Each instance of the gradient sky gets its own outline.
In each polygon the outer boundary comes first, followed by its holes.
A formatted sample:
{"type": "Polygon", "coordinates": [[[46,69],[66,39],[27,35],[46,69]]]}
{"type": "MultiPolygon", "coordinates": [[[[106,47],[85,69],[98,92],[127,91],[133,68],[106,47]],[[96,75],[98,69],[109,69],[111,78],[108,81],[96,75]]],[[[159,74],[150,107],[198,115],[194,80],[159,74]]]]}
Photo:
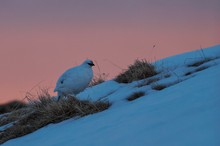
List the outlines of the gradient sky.
{"type": "Polygon", "coordinates": [[[106,73],[112,78],[124,69],[137,58],[150,60],[152,61],[176,54],[210,46],[220,44],[220,0],[111,0],[0,0],[0,69],[1,67],[0,78],[1,82],[0,87],[0,103],[8,101],[12,99],[23,99],[26,92],[30,90],[37,85],[53,89],[57,79],[65,70],[73,66],[80,64],[84,59],[89,58],[95,61],[99,67],[94,68],[95,74],[106,73]]]}

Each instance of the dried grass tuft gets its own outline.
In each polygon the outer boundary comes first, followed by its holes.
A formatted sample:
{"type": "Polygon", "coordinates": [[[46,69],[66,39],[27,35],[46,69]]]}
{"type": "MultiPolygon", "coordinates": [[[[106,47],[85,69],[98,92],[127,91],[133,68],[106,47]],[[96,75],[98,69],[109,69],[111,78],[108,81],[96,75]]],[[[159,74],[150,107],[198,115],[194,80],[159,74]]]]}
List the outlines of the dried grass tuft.
{"type": "Polygon", "coordinates": [[[158,84],[153,86],[152,85],[152,89],[157,90],[162,90],[169,86],[169,85],[158,84]]]}
{"type": "Polygon", "coordinates": [[[197,61],[186,66],[191,67],[196,67],[200,66],[205,63],[213,60],[217,58],[204,58],[204,59],[197,61]]]}
{"type": "Polygon", "coordinates": [[[13,101],[3,104],[0,105],[0,114],[2,114],[14,111],[14,110],[18,110],[18,109],[26,107],[26,104],[24,102],[18,101],[13,101]]]}
{"type": "Polygon", "coordinates": [[[136,92],[134,93],[127,98],[128,101],[132,101],[137,99],[145,95],[145,93],[143,92],[136,92]]]}
{"type": "Polygon", "coordinates": [[[25,135],[34,131],[51,123],[57,123],[70,118],[75,117],[81,117],[85,116],[89,114],[93,114],[99,112],[100,112],[108,108],[111,105],[107,102],[103,102],[99,101],[95,102],[92,102],[88,100],[82,100],[84,101],[79,100],[74,97],[70,96],[65,100],[61,100],[58,102],[52,99],[48,92],[47,91],[43,91],[37,100],[31,100],[26,108],[12,112],[6,116],[3,116],[0,121],[1,125],[4,125],[9,123],[14,122],[14,124],[8,128],[3,131],[0,132],[0,144],[5,142],[10,139],[19,137],[25,135]]]}
{"type": "Polygon", "coordinates": [[[128,83],[139,80],[143,79],[156,75],[157,73],[154,66],[152,64],[145,60],[137,60],[139,59],[135,60],[134,64],[130,65],[126,71],[118,75],[115,79],[118,83],[128,83]]]}
{"type": "Polygon", "coordinates": [[[101,74],[100,74],[94,77],[93,78],[89,85],[91,87],[102,83],[105,82],[108,76],[107,74],[103,73],[101,74]]]}
{"type": "Polygon", "coordinates": [[[208,68],[210,67],[208,66],[203,66],[196,68],[194,71],[190,71],[185,73],[184,75],[187,76],[191,75],[197,72],[199,72],[208,68]]]}

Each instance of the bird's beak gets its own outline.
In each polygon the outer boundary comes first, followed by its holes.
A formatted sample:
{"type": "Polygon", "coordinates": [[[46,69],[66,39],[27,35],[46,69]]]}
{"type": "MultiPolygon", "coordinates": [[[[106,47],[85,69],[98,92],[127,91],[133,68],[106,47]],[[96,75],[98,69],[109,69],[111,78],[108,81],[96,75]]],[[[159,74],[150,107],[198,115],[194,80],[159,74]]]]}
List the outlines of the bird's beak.
{"type": "Polygon", "coordinates": [[[87,63],[91,66],[95,66],[94,63],[87,63]]]}

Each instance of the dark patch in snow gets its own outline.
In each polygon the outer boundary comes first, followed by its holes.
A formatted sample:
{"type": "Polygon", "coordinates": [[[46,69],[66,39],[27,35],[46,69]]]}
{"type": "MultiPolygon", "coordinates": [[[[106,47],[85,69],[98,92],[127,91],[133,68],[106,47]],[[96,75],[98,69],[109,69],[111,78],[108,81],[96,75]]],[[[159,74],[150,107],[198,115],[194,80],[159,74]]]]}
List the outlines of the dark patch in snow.
{"type": "Polygon", "coordinates": [[[164,78],[168,78],[172,75],[170,74],[166,74],[165,73],[164,78]]]}
{"type": "Polygon", "coordinates": [[[208,66],[202,66],[204,67],[200,67],[195,70],[197,72],[204,70],[210,67],[208,66]]]}
{"type": "Polygon", "coordinates": [[[153,86],[152,85],[152,89],[157,90],[162,90],[166,88],[168,86],[163,84],[158,84],[153,86]]]}
{"type": "Polygon", "coordinates": [[[220,57],[216,57],[214,58],[205,58],[201,60],[197,61],[187,65],[189,67],[198,67],[204,64],[205,63],[218,59],[220,57]]]}
{"type": "Polygon", "coordinates": [[[145,81],[137,85],[136,87],[142,87],[148,85],[149,85],[160,80],[160,78],[152,78],[150,79],[145,81]]]}
{"type": "Polygon", "coordinates": [[[188,72],[184,74],[186,76],[190,75],[194,72],[188,72]]]}
{"type": "Polygon", "coordinates": [[[141,97],[145,95],[145,93],[143,92],[136,92],[134,93],[127,98],[128,101],[132,101],[141,97]]]}
{"type": "Polygon", "coordinates": [[[203,67],[199,67],[194,70],[195,71],[190,71],[184,74],[186,76],[188,76],[200,71],[204,70],[210,67],[211,66],[201,66],[203,67]]]}

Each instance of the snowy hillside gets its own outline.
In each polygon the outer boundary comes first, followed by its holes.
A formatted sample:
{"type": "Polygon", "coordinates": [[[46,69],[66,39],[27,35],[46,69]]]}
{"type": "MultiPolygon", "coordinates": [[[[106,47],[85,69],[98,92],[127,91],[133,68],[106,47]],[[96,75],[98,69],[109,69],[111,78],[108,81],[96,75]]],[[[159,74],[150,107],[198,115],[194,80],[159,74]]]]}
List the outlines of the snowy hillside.
{"type": "Polygon", "coordinates": [[[199,50],[163,59],[154,63],[160,73],[153,77],[126,84],[121,84],[111,80],[87,89],[78,95],[79,99],[102,100],[107,100],[112,104],[109,109],[99,113],[94,114],[77,119],[70,119],[57,124],[51,124],[25,136],[7,141],[3,146],[12,146],[16,145],[21,146],[92,146],[145,146],[220,146],[220,141],[219,137],[220,133],[220,94],[219,90],[220,84],[220,45],[205,49],[199,50]],[[128,98],[136,93],[142,97],[129,101],[128,98]]]}

